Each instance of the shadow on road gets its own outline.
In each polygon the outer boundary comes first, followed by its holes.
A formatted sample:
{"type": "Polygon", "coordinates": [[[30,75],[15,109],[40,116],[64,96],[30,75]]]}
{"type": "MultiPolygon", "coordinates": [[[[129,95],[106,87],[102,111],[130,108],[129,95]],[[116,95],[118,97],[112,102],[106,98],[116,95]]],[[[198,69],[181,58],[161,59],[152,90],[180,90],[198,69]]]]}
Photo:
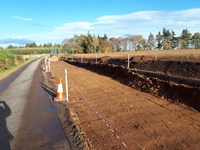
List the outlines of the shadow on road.
{"type": "Polygon", "coordinates": [[[9,107],[6,103],[7,102],[1,101],[0,102],[0,150],[8,150],[12,149],[10,147],[10,141],[14,138],[12,134],[9,131],[7,127],[6,119],[10,114],[11,116],[11,111],[9,107]]]}
{"type": "Polygon", "coordinates": [[[49,93],[50,96],[51,94],[52,100],[54,100],[55,95],[56,97],[56,92],[51,88],[41,82],[40,82],[42,87],[45,91],[49,93]]]}

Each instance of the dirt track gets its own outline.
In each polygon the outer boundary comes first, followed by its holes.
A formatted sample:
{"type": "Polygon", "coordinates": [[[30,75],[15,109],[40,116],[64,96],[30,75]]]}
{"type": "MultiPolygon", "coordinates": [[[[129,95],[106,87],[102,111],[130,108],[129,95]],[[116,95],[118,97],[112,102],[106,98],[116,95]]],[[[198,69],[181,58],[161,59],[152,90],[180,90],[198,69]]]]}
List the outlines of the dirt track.
{"type": "Polygon", "coordinates": [[[200,112],[189,110],[186,106],[173,104],[163,99],[155,97],[151,95],[134,89],[124,85],[108,77],[102,76],[84,69],[73,66],[63,62],[52,62],[51,69],[53,76],[57,79],[61,77],[64,81],[64,68],[68,68],[69,90],[69,108],[74,114],[81,129],[82,134],[84,134],[85,138],[90,141],[90,146],[94,149],[163,149],[199,149],[200,145],[199,141],[200,139],[200,112]]]}

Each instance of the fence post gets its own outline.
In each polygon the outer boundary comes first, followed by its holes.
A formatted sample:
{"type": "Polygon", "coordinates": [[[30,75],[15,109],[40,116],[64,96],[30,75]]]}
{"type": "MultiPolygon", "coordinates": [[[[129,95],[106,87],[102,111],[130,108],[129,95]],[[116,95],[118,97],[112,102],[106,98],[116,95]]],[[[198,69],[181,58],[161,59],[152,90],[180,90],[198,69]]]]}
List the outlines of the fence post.
{"type": "Polygon", "coordinates": [[[48,72],[48,68],[47,64],[48,62],[47,61],[47,57],[45,57],[45,64],[44,62],[45,68],[45,72],[48,72]]]}
{"type": "Polygon", "coordinates": [[[81,55],[81,63],[83,63],[83,55],[81,55]]]}
{"type": "Polygon", "coordinates": [[[50,57],[48,60],[48,70],[50,73],[50,57]]]}
{"type": "Polygon", "coordinates": [[[155,56],[155,61],[157,61],[157,53],[155,56]]]}
{"type": "Polygon", "coordinates": [[[127,66],[129,70],[130,63],[129,65],[130,62],[129,61],[130,57],[128,53],[128,66],[127,66]]]}
{"type": "Polygon", "coordinates": [[[14,59],[16,66],[18,64],[17,61],[17,59],[15,55],[14,54],[14,59]]]}
{"type": "Polygon", "coordinates": [[[8,65],[8,59],[6,57],[6,68],[8,65]]]}
{"type": "Polygon", "coordinates": [[[66,89],[66,99],[68,103],[68,86],[67,73],[67,69],[65,69],[65,77],[66,89]]]}
{"type": "Polygon", "coordinates": [[[97,53],[96,55],[96,65],[97,63],[97,53]]]}

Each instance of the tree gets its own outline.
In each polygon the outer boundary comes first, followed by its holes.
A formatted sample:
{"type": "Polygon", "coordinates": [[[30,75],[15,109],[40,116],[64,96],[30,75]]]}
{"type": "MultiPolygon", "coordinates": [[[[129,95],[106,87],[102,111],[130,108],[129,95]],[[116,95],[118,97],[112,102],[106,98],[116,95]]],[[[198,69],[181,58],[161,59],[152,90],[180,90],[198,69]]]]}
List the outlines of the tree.
{"type": "Polygon", "coordinates": [[[188,46],[187,45],[186,41],[181,38],[179,38],[179,45],[180,49],[184,49],[188,46]]]}
{"type": "Polygon", "coordinates": [[[108,42],[108,38],[106,34],[105,33],[103,37],[98,36],[99,42],[98,50],[102,52],[112,52],[112,45],[108,42]]]}
{"type": "Polygon", "coordinates": [[[47,42],[47,47],[50,47],[48,48],[52,47],[52,43],[50,41],[48,44],[47,42]]]}
{"type": "Polygon", "coordinates": [[[121,42],[119,38],[118,38],[113,37],[109,39],[109,41],[112,47],[113,51],[117,51],[117,52],[121,51],[121,45],[120,47],[121,43],[121,42]]]}
{"type": "Polygon", "coordinates": [[[126,51],[128,46],[127,47],[127,43],[128,39],[126,38],[119,38],[121,42],[122,51],[126,51]]]}
{"type": "Polygon", "coordinates": [[[87,45],[88,53],[94,53],[95,52],[95,48],[92,35],[88,32],[88,33],[86,37],[87,45]]]}
{"type": "Polygon", "coordinates": [[[165,38],[163,41],[163,48],[164,50],[168,50],[171,49],[172,45],[172,41],[169,39],[165,38]]]}
{"type": "Polygon", "coordinates": [[[8,49],[11,49],[16,48],[14,46],[10,44],[10,45],[7,46],[8,49]]]}
{"type": "Polygon", "coordinates": [[[145,40],[147,39],[144,39],[140,42],[142,49],[147,50],[149,49],[149,46],[147,41],[145,40]]]}
{"type": "Polygon", "coordinates": [[[170,40],[171,38],[171,32],[170,31],[165,29],[164,27],[163,30],[163,34],[162,35],[163,39],[167,39],[170,40]]]}
{"type": "Polygon", "coordinates": [[[200,32],[198,32],[194,33],[194,35],[192,37],[192,43],[196,49],[200,48],[200,32]]]}
{"type": "Polygon", "coordinates": [[[37,46],[38,45],[34,42],[30,43],[28,43],[24,46],[27,47],[32,48],[36,48],[37,46]]]}
{"type": "Polygon", "coordinates": [[[83,47],[81,45],[82,41],[85,39],[85,35],[81,35],[79,36],[75,35],[74,37],[76,40],[76,51],[79,53],[83,53],[83,47]]]}
{"type": "Polygon", "coordinates": [[[183,29],[181,35],[181,39],[184,40],[186,44],[182,45],[185,46],[182,48],[189,48],[191,38],[191,34],[187,29],[183,29]]]}
{"type": "Polygon", "coordinates": [[[105,33],[102,39],[107,40],[108,40],[108,38],[106,34],[105,33]]]}
{"type": "Polygon", "coordinates": [[[136,50],[137,51],[141,51],[142,49],[141,45],[137,45],[136,50]]]}
{"type": "Polygon", "coordinates": [[[178,47],[178,37],[176,37],[176,35],[174,31],[172,30],[171,34],[172,32],[171,36],[173,37],[171,39],[172,43],[172,47],[171,45],[172,49],[174,49],[178,47]]]}
{"type": "Polygon", "coordinates": [[[160,30],[156,36],[157,46],[157,48],[160,50],[161,49],[163,45],[162,44],[162,36],[160,32],[160,30]]]}
{"type": "Polygon", "coordinates": [[[150,33],[150,34],[147,41],[147,45],[149,49],[149,50],[153,50],[155,47],[155,39],[152,33],[150,33]]]}
{"type": "Polygon", "coordinates": [[[76,48],[76,39],[75,38],[72,38],[68,39],[64,39],[62,43],[62,47],[63,51],[67,51],[67,53],[72,53],[72,54],[76,53],[75,46],[76,48]]]}
{"type": "Polygon", "coordinates": [[[172,40],[171,32],[170,31],[165,29],[164,27],[163,29],[162,41],[163,49],[166,50],[171,49],[172,45],[171,38],[172,40]]]}
{"type": "Polygon", "coordinates": [[[144,39],[141,35],[132,35],[134,36],[130,36],[126,38],[127,42],[126,40],[127,44],[128,47],[129,45],[129,50],[136,50],[138,45],[142,46],[141,45],[141,44],[144,39]]]}

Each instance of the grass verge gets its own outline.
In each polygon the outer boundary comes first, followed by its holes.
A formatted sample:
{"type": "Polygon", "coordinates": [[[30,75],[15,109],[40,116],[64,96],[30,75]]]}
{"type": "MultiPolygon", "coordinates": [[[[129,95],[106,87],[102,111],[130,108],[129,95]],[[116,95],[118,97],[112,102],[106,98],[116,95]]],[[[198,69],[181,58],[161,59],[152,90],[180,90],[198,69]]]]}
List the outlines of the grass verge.
{"type": "Polygon", "coordinates": [[[2,80],[11,74],[16,71],[24,65],[35,59],[37,59],[37,57],[33,58],[32,58],[27,61],[21,62],[16,65],[13,66],[8,68],[9,69],[3,70],[1,70],[0,73],[0,82],[2,80]]]}

